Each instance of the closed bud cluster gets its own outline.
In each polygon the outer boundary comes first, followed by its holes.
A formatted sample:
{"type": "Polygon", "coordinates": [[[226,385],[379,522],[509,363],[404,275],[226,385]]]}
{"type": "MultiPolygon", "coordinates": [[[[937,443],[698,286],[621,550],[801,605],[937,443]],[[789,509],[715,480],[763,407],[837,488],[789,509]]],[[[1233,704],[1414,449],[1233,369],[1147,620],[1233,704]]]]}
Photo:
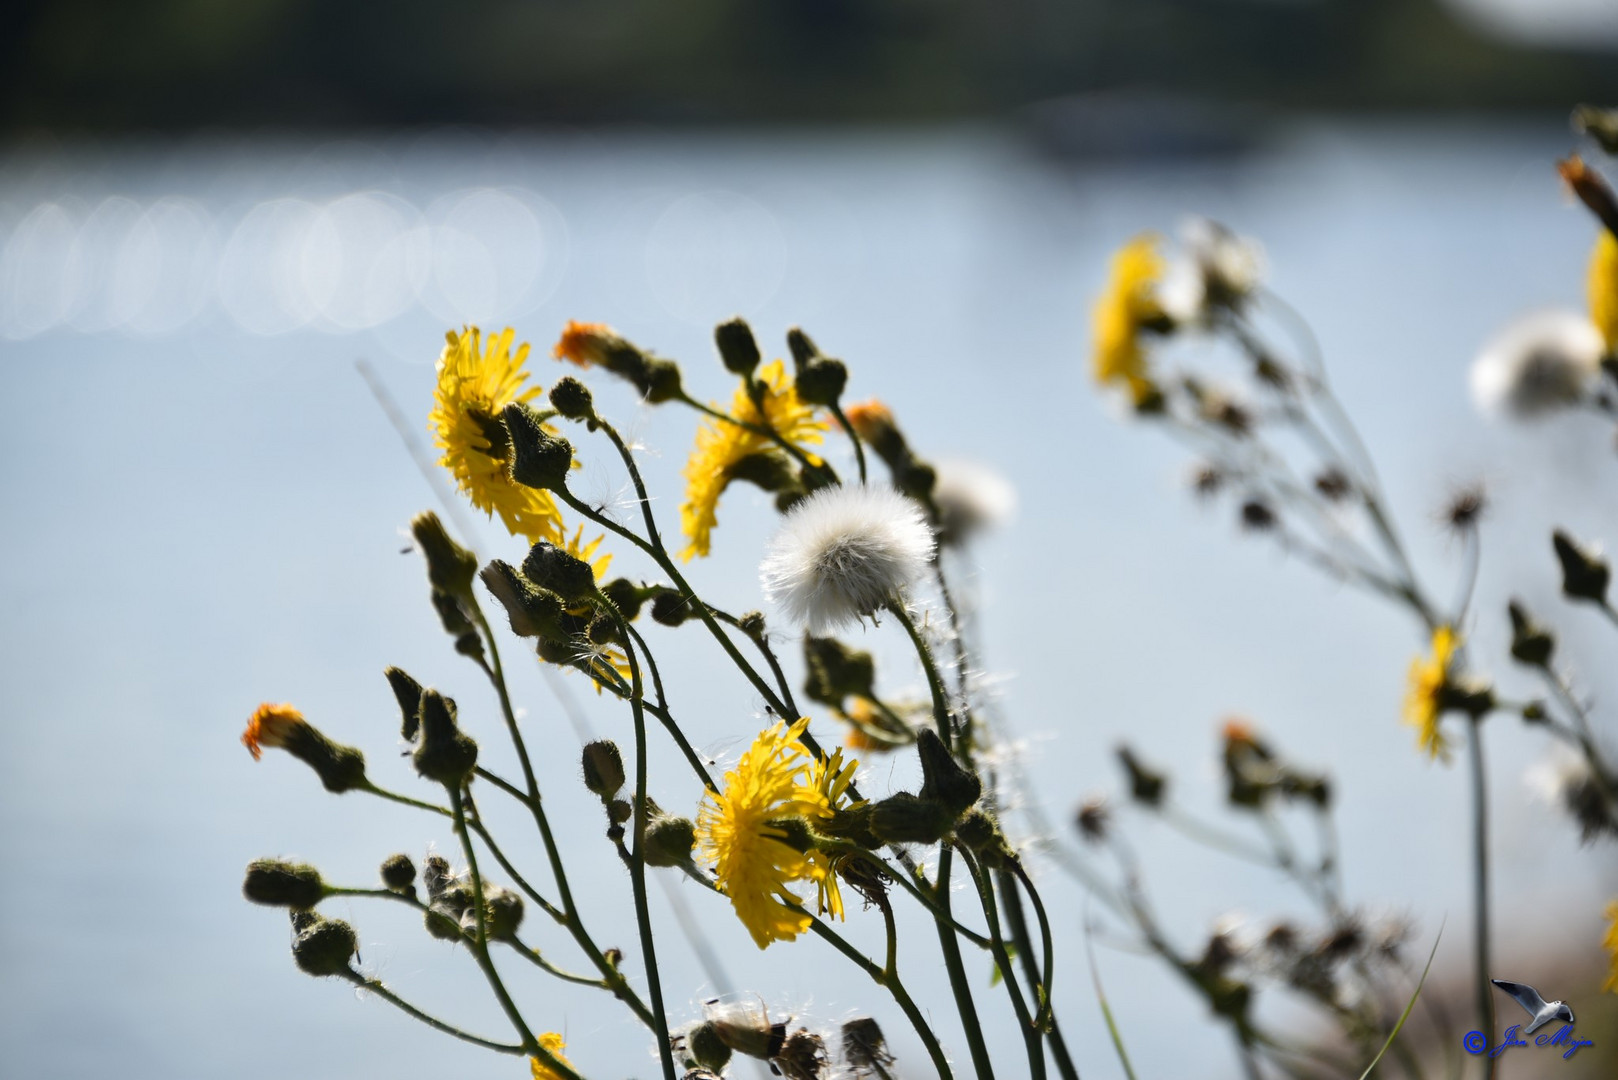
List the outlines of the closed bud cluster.
{"type": "Polygon", "coordinates": [[[751,329],[744,319],[737,317],[717,325],[715,329],[715,342],[726,370],[744,379],[749,379],[762,359],[760,351],[751,329]]]}
{"type": "Polygon", "coordinates": [[[1549,630],[1535,621],[1520,602],[1514,599],[1507,604],[1513,632],[1510,649],[1511,655],[1520,662],[1530,666],[1546,668],[1554,652],[1555,638],[1549,630]]]}
{"type": "Polygon", "coordinates": [[[955,824],[954,831],[957,840],[974,853],[985,866],[991,869],[1001,869],[1014,865],[1018,858],[997,824],[989,815],[978,809],[972,809],[955,824]]]}
{"type": "Polygon", "coordinates": [[[514,567],[500,560],[493,560],[481,571],[481,580],[506,611],[512,631],[522,637],[535,637],[555,641],[566,638],[562,624],[565,608],[563,601],[554,593],[536,586],[514,567]]]}
{"type": "Polygon", "coordinates": [[[1599,554],[1580,545],[1568,533],[1557,529],[1553,534],[1553,547],[1561,565],[1563,576],[1563,592],[1570,598],[1604,604],[1611,576],[1610,566],[1599,554]]]}
{"type": "Polygon", "coordinates": [[[664,626],[677,627],[691,618],[697,617],[690,601],[677,591],[671,589],[659,592],[652,600],[651,616],[654,621],[664,626]]]}
{"type": "Polygon", "coordinates": [[[620,750],[612,740],[598,740],[585,745],[582,754],[582,767],[585,786],[602,800],[610,800],[624,785],[626,778],[625,770],[620,750]]]}
{"type": "Polygon", "coordinates": [[[455,788],[462,784],[475,766],[478,754],[477,743],[458,728],[456,707],[453,700],[432,689],[423,691],[420,716],[421,738],[413,758],[418,773],[424,777],[455,788]]]}
{"type": "Polygon", "coordinates": [[[613,604],[626,619],[632,621],[639,615],[648,591],[626,578],[614,578],[601,587],[601,591],[613,604]]]}
{"type": "Polygon", "coordinates": [[[853,696],[869,698],[874,696],[874,659],[869,652],[853,649],[833,638],[807,634],[804,639],[804,654],[806,670],[805,693],[811,700],[841,709],[846,697],[853,696]]]}
{"type": "Polygon", "coordinates": [[[920,793],[922,799],[936,802],[957,818],[976,803],[982,792],[982,784],[980,778],[960,764],[951,754],[937,734],[930,729],[923,729],[917,735],[917,747],[922,765],[924,780],[920,793]]]}
{"type": "Polygon", "coordinates": [[[888,1051],[883,1034],[877,1022],[869,1016],[845,1021],[841,1027],[843,1060],[860,1076],[873,1074],[880,1070],[884,1071],[897,1060],[888,1051]]]}
{"type": "Polygon", "coordinates": [[[313,908],[325,896],[325,887],[319,872],[314,866],[273,859],[258,859],[249,864],[244,878],[243,893],[248,900],[258,904],[303,909],[313,908]]]}
{"type": "Polygon", "coordinates": [[[319,977],[347,974],[351,972],[350,959],[358,949],[357,935],[347,922],[329,919],[310,913],[300,918],[295,912],[295,934],[292,945],[294,960],[298,967],[308,974],[319,977]]]}
{"type": "Polygon", "coordinates": [[[287,704],[277,705],[266,703],[258,708],[250,718],[241,740],[257,761],[261,756],[263,747],[281,748],[313,768],[328,791],[339,793],[367,784],[364,756],[360,750],[333,742],[306,721],[298,710],[287,704]]]}
{"type": "Polygon", "coordinates": [[[799,328],[793,327],[788,333],[788,344],[793,357],[796,371],[795,390],[800,400],[809,404],[829,407],[837,403],[846,387],[848,372],[842,361],[823,356],[810,337],[799,328]]]}
{"type": "Polygon", "coordinates": [[[510,478],[516,483],[539,490],[565,491],[567,474],[572,462],[573,450],[568,441],[546,430],[542,416],[528,405],[515,401],[505,407],[502,414],[513,451],[508,466],[510,478]]]}
{"type": "Polygon", "coordinates": [[[467,598],[471,597],[471,586],[478,567],[476,555],[453,540],[436,513],[428,511],[418,515],[411,523],[411,531],[427,563],[429,581],[433,588],[457,597],[467,598]]]}
{"type": "MultiPolygon", "coordinates": [[[[514,891],[498,885],[485,885],[484,894],[486,912],[485,919],[487,938],[494,940],[513,940],[525,915],[525,904],[522,896],[514,891]]],[[[466,925],[467,914],[462,915],[464,928],[475,930],[475,914],[470,925],[466,925]]]]}

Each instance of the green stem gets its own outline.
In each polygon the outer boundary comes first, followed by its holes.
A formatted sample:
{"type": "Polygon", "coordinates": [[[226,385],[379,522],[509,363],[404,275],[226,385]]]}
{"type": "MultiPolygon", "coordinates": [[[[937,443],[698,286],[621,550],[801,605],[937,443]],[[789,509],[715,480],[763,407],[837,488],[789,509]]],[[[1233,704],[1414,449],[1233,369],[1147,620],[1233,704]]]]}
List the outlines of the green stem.
{"type": "Polygon", "coordinates": [[[527,1051],[524,1046],[502,1043],[474,1035],[425,1013],[388,989],[380,980],[367,978],[350,970],[344,977],[358,988],[372,993],[400,1009],[408,1015],[439,1031],[476,1046],[511,1055],[525,1055],[527,1051]]]}
{"type": "Polygon", "coordinates": [[[1020,861],[1012,861],[1011,868],[1033,905],[1041,934],[1044,980],[1038,984],[1041,998],[1038,1026],[1045,1028],[1051,1021],[1053,1014],[1051,989],[1054,978],[1054,951],[1053,936],[1048,916],[1041,897],[1020,861]]]}
{"type": "MultiPolygon", "coordinates": [[[[631,645],[625,651],[630,666],[633,695],[630,700],[635,740],[635,796],[633,814],[633,850],[629,865],[638,928],[654,1019],[654,1031],[659,1041],[659,1052],[665,1080],[677,1080],[655,951],[645,876],[645,856],[646,832],[649,818],[647,799],[648,769],[645,715],[642,699],[644,688],[636,649],[631,645]]],[[[628,622],[610,602],[606,606],[616,614],[620,628],[628,628],[628,622]]]]}
{"type": "Polygon", "coordinates": [[[508,1018],[521,1037],[524,1050],[543,1064],[569,1080],[580,1080],[578,1074],[543,1046],[528,1027],[516,1005],[505,988],[488,952],[487,915],[484,892],[475,852],[466,823],[459,784],[447,784],[456,831],[466,858],[472,885],[476,932],[472,946],[475,959],[508,1018]]]}
{"type": "Polygon", "coordinates": [[[844,430],[855,450],[860,483],[864,485],[868,482],[867,473],[867,463],[862,440],[853,426],[845,415],[839,401],[833,401],[829,408],[844,430]]]}
{"type": "Polygon", "coordinates": [[[930,647],[918,628],[905,610],[902,601],[890,600],[884,607],[893,614],[909,636],[921,662],[930,689],[935,723],[940,737],[946,748],[953,748],[953,725],[948,708],[945,689],[930,647]]]}
{"type": "Polygon", "coordinates": [[[974,883],[989,927],[994,955],[1024,1039],[1029,1065],[1031,1080],[1042,1080],[1047,1075],[1042,1037],[1019,987],[1017,976],[1001,932],[996,903],[986,877],[969,851],[962,847],[960,854],[974,883]]]}
{"type": "Polygon", "coordinates": [[[967,1040],[971,1058],[979,1080],[993,1080],[992,1062],[980,1025],[955,933],[948,923],[950,908],[949,881],[953,850],[947,843],[940,847],[939,863],[934,893],[936,906],[942,913],[935,923],[951,987],[967,1040]]]}
{"type": "MultiPolygon", "coordinates": [[[[998,874],[999,893],[1014,943],[1022,960],[1031,985],[1043,985],[1041,969],[1034,954],[1032,940],[1018,890],[1018,882],[1010,870],[1000,870],[998,874]]],[[[1064,1080],[1079,1080],[1079,1075],[1070,1055],[1059,1025],[1053,1012],[1047,1035],[1057,1070],[1064,1080]]]]}

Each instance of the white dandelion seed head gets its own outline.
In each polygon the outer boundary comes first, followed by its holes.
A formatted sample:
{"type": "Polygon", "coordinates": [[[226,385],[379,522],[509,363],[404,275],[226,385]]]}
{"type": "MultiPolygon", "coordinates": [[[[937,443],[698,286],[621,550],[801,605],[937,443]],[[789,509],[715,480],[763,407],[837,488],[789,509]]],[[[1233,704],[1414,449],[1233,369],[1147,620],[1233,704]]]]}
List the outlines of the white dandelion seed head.
{"type": "Polygon", "coordinates": [[[1525,315],[1505,327],[1487,344],[1472,365],[1470,380],[1474,402],[1488,415],[1504,414],[1519,419],[1533,419],[1574,404],[1586,396],[1599,376],[1600,360],[1606,348],[1601,333],[1585,315],[1569,310],[1546,310],[1525,315]]]}
{"type": "Polygon", "coordinates": [[[1530,794],[1545,805],[1560,810],[1565,806],[1570,791],[1588,782],[1591,775],[1588,765],[1582,757],[1563,747],[1554,746],[1548,755],[1525,770],[1523,780],[1530,794]]]}
{"type": "Polygon", "coordinates": [[[845,485],[820,490],[800,502],[787,514],[760,567],[765,596],[795,622],[806,625],[811,633],[823,634],[871,614],[923,574],[934,552],[935,538],[917,503],[892,489],[845,485]]]}
{"type": "Polygon", "coordinates": [[[1003,523],[1011,517],[1017,506],[1017,491],[1003,475],[986,465],[972,460],[947,458],[935,461],[936,480],[932,496],[938,510],[942,529],[956,539],[964,539],[1003,523]]]}

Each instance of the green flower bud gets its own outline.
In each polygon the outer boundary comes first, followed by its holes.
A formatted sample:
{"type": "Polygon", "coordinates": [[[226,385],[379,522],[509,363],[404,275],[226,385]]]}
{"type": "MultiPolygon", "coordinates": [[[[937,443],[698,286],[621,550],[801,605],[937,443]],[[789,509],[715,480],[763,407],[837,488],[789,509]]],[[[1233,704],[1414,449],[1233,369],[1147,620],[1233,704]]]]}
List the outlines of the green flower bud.
{"type": "Polygon", "coordinates": [[[619,748],[610,740],[598,740],[585,745],[582,754],[582,766],[585,785],[594,794],[603,799],[611,799],[623,786],[626,779],[625,769],[619,748]]]}
{"type": "Polygon", "coordinates": [[[411,859],[403,853],[390,856],[381,864],[380,873],[384,885],[392,891],[402,893],[413,893],[416,869],[411,859]]]}
{"type": "Polygon", "coordinates": [[[311,975],[319,977],[347,974],[351,971],[349,960],[358,949],[357,935],[347,922],[315,916],[312,920],[303,920],[303,927],[294,937],[292,950],[295,962],[300,969],[311,975]]]}
{"type": "Polygon", "coordinates": [[[806,635],[804,639],[804,654],[806,670],[805,693],[811,700],[839,709],[847,696],[874,697],[874,661],[871,653],[853,649],[832,638],[824,638],[806,635]]]}
{"type": "Polygon", "coordinates": [[[540,414],[524,403],[514,401],[503,409],[502,416],[510,436],[513,451],[509,466],[510,477],[516,483],[542,490],[565,490],[567,474],[572,462],[573,450],[568,441],[545,430],[540,414]]]}
{"type": "Polygon", "coordinates": [[[506,611],[513,632],[522,637],[536,637],[553,641],[565,639],[567,634],[561,622],[566,607],[556,594],[537,587],[512,566],[500,560],[492,560],[479,575],[485,586],[506,611]]]}
{"type": "Polygon", "coordinates": [[[477,558],[471,551],[461,546],[450,536],[436,513],[427,510],[412,520],[411,531],[427,562],[429,580],[434,588],[461,597],[470,597],[472,581],[478,569],[477,558]]]}
{"type": "Polygon", "coordinates": [[[689,819],[675,816],[660,816],[646,823],[644,858],[646,865],[658,867],[672,867],[688,865],[696,840],[695,827],[689,819]]]}
{"type": "Polygon", "coordinates": [[[685,1048],[691,1059],[700,1067],[719,1073],[727,1066],[732,1056],[732,1050],[720,1036],[714,1024],[706,1022],[697,1026],[684,1036],[685,1048]]]}
{"type": "Polygon", "coordinates": [[[608,816],[611,823],[617,825],[628,821],[633,814],[633,806],[625,799],[612,799],[608,806],[608,816]]]}
{"type": "Polygon", "coordinates": [[[594,572],[589,564],[555,545],[541,540],[533,546],[522,564],[521,573],[533,585],[557,594],[566,605],[574,606],[594,597],[596,590],[594,572]]]}
{"type": "Polygon", "coordinates": [[[394,694],[402,715],[401,735],[408,742],[414,742],[418,730],[420,702],[422,687],[413,677],[398,667],[388,666],[384,673],[394,694]]]}
{"type": "Polygon", "coordinates": [[[647,402],[651,404],[658,404],[681,397],[683,393],[682,381],[680,369],[674,361],[654,357],[647,361],[643,382],[640,387],[647,402]]]}
{"type": "Polygon", "coordinates": [[[884,844],[935,844],[948,834],[957,816],[937,802],[920,798],[907,792],[899,792],[872,805],[869,820],[870,831],[884,844]]]}
{"type": "Polygon", "coordinates": [[[325,887],[319,871],[313,866],[272,859],[259,859],[248,864],[243,885],[243,894],[248,900],[258,904],[303,909],[313,908],[325,896],[325,887]]]}
{"type": "Polygon", "coordinates": [[[586,385],[572,376],[564,376],[552,388],[549,394],[549,399],[552,405],[560,415],[566,418],[579,421],[589,421],[595,419],[592,394],[586,385]]]}
{"type": "Polygon", "coordinates": [[[771,448],[744,456],[725,471],[729,480],[749,482],[768,492],[801,491],[802,486],[792,463],[782,451],[771,448]]]}
{"type": "Polygon", "coordinates": [[[664,626],[676,627],[696,615],[689,601],[678,591],[670,589],[658,593],[653,599],[651,613],[653,620],[664,626]]]}
{"type": "Polygon", "coordinates": [[[525,914],[524,900],[520,894],[500,886],[485,886],[486,928],[487,936],[494,940],[508,940],[514,938],[525,914]]]}
{"type": "Polygon", "coordinates": [[[424,927],[429,935],[440,940],[461,941],[466,937],[461,925],[460,912],[452,909],[447,905],[435,901],[424,912],[424,927]]]}
{"type": "Polygon", "coordinates": [[[1513,634],[1510,650],[1512,656],[1520,662],[1530,666],[1546,668],[1554,652],[1555,639],[1549,630],[1535,622],[1523,606],[1514,599],[1508,605],[1508,613],[1512,624],[1513,634]]]}
{"type": "Polygon", "coordinates": [[[615,578],[601,587],[601,591],[618,609],[625,619],[632,621],[639,615],[644,599],[643,590],[633,582],[626,578],[615,578]]]}
{"type": "Polygon", "coordinates": [[[364,755],[360,750],[333,742],[306,721],[300,712],[289,705],[275,705],[267,703],[258,708],[250,719],[242,740],[256,759],[260,757],[262,747],[279,747],[315,770],[328,792],[341,793],[366,783],[364,755]]]}
{"type": "Polygon", "coordinates": [[[924,781],[920,793],[921,799],[935,802],[950,812],[952,819],[959,816],[976,803],[982,792],[982,781],[972,772],[962,767],[950,753],[936,733],[930,729],[922,729],[917,736],[917,748],[921,759],[924,781]]]}
{"type": "Polygon", "coordinates": [[[474,740],[458,729],[455,702],[430,688],[423,691],[421,710],[421,742],[412,756],[419,775],[451,787],[459,787],[471,772],[477,760],[478,748],[474,740]]]}
{"type": "Polygon", "coordinates": [[[749,379],[761,360],[761,353],[750,327],[743,319],[737,317],[717,325],[715,332],[715,340],[726,370],[745,379],[749,379]]]}
{"type": "Polygon", "coordinates": [[[1569,597],[1604,604],[1611,576],[1610,566],[1598,554],[1581,546],[1562,530],[1553,532],[1553,547],[1562,567],[1563,577],[1563,593],[1569,597]]]}
{"type": "Polygon", "coordinates": [[[798,370],[795,381],[795,389],[800,400],[810,404],[830,406],[838,402],[846,387],[848,376],[846,365],[841,360],[819,357],[805,364],[798,370]]]}
{"type": "Polygon", "coordinates": [[[981,810],[973,809],[957,822],[954,830],[956,838],[977,856],[986,867],[998,869],[1013,865],[1017,860],[1016,854],[995,822],[981,810]]]}

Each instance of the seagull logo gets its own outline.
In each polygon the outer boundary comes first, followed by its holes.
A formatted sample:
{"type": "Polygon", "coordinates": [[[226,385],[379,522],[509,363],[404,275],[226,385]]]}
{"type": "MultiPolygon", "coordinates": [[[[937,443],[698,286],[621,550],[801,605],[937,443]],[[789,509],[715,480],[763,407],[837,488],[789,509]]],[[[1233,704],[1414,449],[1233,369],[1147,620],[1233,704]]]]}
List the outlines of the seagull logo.
{"type": "Polygon", "coordinates": [[[1575,1022],[1573,1011],[1565,1002],[1559,1000],[1548,1002],[1532,987],[1522,983],[1491,978],[1492,984],[1504,991],[1526,1010],[1532,1019],[1524,1031],[1525,1036],[1553,1020],[1560,1019],[1570,1024],[1575,1022]]]}

